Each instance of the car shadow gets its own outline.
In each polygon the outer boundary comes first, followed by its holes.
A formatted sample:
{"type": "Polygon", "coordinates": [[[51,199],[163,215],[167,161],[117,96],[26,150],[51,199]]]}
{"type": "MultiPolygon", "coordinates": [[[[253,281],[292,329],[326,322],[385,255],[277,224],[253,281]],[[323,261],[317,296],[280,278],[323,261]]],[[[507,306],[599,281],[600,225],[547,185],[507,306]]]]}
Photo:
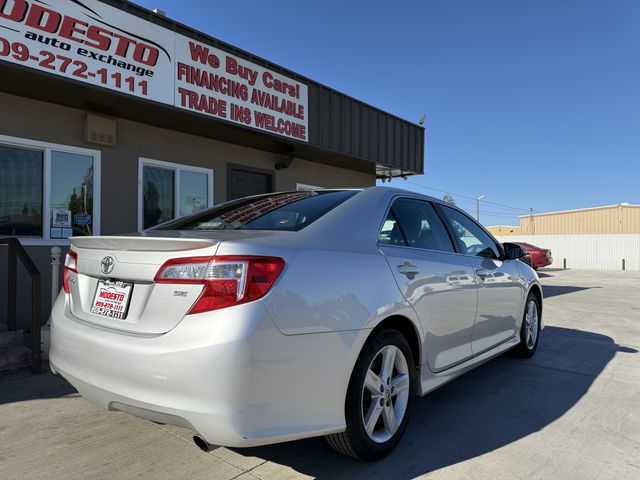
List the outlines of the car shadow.
{"type": "Polygon", "coordinates": [[[542,285],[543,293],[544,298],[548,298],[556,296],[563,295],[576,292],[590,289],[595,288],[602,288],[598,286],[594,287],[561,286],[559,285],[542,285]]]}
{"type": "Polygon", "coordinates": [[[61,377],[51,374],[47,365],[43,361],[42,374],[33,374],[27,369],[20,370],[15,372],[3,372],[0,376],[0,405],[16,402],[38,399],[57,398],[73,395],[79,395],[75,389],[61,377]]]}
{"type": "Polygon", "coordinates": [[[621,348],[609,337],[585,331],[554,327],[548,327],[542,332],[540,348],[532,359],[524,360],[504,355],[472,371],[417,401],[408,428],[402,441],[389,457],[374,463],[357,461],[334,452],[321,438],[312,439],[271,446],[233,450],[238,454],[261,458],[318,479],[367,479],[383,477],[406,479],[416,477],[487,453],[519,440],[543,428],[564,415],[578,402],[617,352],[637,353],[635,349],[621,348]]]}
{"type": "Polygon", "coordinates": [[[543,278],[554,277],[553,273],[555,272],[559,272],[566,271],[566,269],[560,268],[550,268],[546,267],[542,269],[538,269],[536,272],[540,278],[543,278]]]}

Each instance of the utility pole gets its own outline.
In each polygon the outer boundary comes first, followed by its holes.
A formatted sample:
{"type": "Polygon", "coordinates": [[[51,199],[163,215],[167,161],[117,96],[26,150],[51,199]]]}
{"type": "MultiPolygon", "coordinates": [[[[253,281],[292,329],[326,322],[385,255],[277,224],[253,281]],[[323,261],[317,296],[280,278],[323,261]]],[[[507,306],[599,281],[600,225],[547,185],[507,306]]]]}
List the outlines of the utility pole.
{"type": "Polygon", "coordinates": [[[530,208],[530,226],[531,234],[534,235],[535,235],[535,226],[534,213],[533,208],[530,208]]]}
{"type": "Polygon", "coordinates": [[[477,197],[476,196],[477,209],[477,213],[476,218],[479,223],[480,221],[480,200],[484,199],[487,196],[485,195],[484,194],[477,197]]]}

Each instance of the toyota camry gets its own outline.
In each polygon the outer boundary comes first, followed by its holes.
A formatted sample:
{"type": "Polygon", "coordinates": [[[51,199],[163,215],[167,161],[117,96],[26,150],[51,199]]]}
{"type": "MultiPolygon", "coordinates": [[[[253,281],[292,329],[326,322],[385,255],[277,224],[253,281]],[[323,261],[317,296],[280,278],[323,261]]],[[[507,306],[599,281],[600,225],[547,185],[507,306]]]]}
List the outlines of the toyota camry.
{"type": "Polygon", "coordinates": [[[275,193],[238,199],[130,236],[73,237],[65,260],[63,289],[51,313],[50,368],[73,385],[83,397],[111,411],[122,411],[156,422],[185,427],[195,432],[194,441],[205,450],[214,445],[243,447],[325,435],[332,448],[356,458],[374,460],[388,454],[401,440],[417,397],[427,393],[488,360],[509,350],[524,358],[535,354],[542,327],[542,291],[536,273],[518,259],[525,254],[516,244],[501,244],[464,211],[433,198],[393,188],[375,187],[359,190],[325,190],[275,193]]]}

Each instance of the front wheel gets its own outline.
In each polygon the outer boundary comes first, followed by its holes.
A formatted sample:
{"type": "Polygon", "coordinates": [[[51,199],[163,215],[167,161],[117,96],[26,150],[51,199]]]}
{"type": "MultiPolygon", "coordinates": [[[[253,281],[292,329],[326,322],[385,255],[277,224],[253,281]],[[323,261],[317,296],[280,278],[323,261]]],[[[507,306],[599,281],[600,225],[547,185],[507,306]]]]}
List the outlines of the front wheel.
{"type": "Polygon", "coordinates": [[[540,332],[540,307],[539,302],[535,294],[530,293],[527,298],[520,335],[520,343],[514,349],[514,353],[519,356],[525,358],[529,358],[533,356],[537,348],[540,332]]]}
{"type": "Polygon", "coordinates": [[[379,332],[369,339],[358,359],[349,384],[345,406],[345,412],[347,427],[345,432],[330,435],[326,437],[329,444],[339,452],[362,460],[377,460],[391,452],[399,442],[406,428],[415,398],[416,368],[411,349],[405,337],[396,330],[386,329],[379,332]]]}

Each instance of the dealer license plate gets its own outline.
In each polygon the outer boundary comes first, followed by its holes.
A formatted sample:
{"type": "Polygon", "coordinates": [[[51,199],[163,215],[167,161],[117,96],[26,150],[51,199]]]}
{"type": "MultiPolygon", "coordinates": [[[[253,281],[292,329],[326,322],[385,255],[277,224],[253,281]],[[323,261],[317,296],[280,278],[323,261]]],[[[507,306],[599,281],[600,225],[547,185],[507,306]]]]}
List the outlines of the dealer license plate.
{"type": "Polygon", "coordinates": [[[128,308],[130,300],[133,284],[128,282],[107,280],[99,280],[97,286],[90,312],[96,314],[117,319],[122,319],[126,318],[128,308]]]}

